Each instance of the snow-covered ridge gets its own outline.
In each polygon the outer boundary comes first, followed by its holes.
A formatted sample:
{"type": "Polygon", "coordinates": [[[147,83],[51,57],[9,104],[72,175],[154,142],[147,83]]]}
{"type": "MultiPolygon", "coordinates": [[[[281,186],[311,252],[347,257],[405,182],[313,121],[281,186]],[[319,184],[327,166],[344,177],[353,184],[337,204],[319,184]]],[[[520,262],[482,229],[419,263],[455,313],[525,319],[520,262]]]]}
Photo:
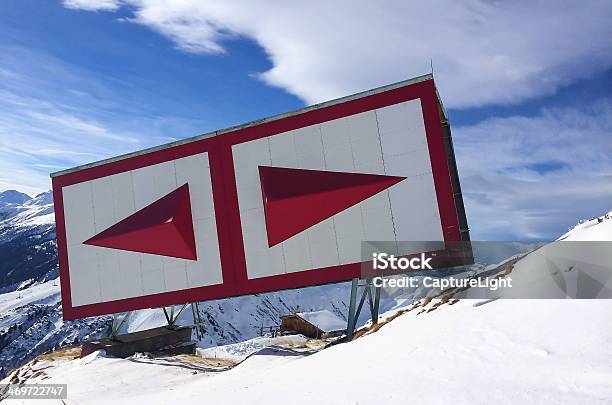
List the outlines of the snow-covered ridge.
{"type": "Polygon", "coordinates": [[[566,233],[556,240],[576,240],[587,241],[592,240],[596,241],[600,240],[612,240],[612,210],[606,214],[601,216],[582,221],[575,225],[566,233]]]}
{"type": "Polygon", "coordinates": [[[13,221],[13,223],[19,223],[26,226],[23,222],[25,218],[31,218],[46,214],[53,213],[53,200],[51,191],[40,194],[33,198],[27,195],[14,190],[8,190],[0,193],[0,221],[3,222],[23,213],[27,213],[26,216],[22,216],[13,221]]]}
{"type": "Polygon", "coordinates": [[[31,231],[36,231],[40,233],[47,231],[54,231],[55,227],[55,223],[52,193],[51,191],[40,194],[33,198],[21,193],[18,199],[14,194],[18,192],[10,190],[0,193],[0,246],[18,237],[23,233],[27,233],[31,231]]]}
{"type": "Polygon", "coordinates": [[[17,205],[22,204],[32,199],[29,195],[20,192],[16,190],[7,190],[0,193],[0,204],[15,204],[17,205]]]}

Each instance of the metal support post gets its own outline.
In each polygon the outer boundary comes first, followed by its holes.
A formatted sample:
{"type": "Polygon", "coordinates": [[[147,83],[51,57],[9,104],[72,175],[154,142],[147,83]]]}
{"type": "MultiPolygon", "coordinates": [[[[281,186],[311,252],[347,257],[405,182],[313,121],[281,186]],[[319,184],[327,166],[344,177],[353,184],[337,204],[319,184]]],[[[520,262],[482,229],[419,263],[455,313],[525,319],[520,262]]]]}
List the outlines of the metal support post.
{"type": "Polygon", "coordinates": [[[346,334],[347,336],[347,340],[351,341],[353,336],[356,320],[355,313],[358,282],[358,278],[354,278],[351,283],[351,292],[349,305],[349,309],[346,334]]]}
{"type": "Polygon", "coordinates": [[[118,315],[115,313],[113,316],[111,328],[111,339],[116,339],[121,329],[125,323],[126,323],[130,316],[132,312],[128,310],[124,315],[121,321],[118,322],[118,315]]]}
{"type": "Polygon", "coordinates": [[[200,333],[200,329],[198,326],[199,320],[198,322],[198,318],[196,315],[195,303],[191,303],[191,306],[193,318],[193,324],[196,325],[195,331],[196,329],[196,335],[199,341],[203,340],[202,339],[202,335],[200,333]]]}
{"type": "Polygon", "coordinates": [[[367,285],[367,284],[363,286],[363,290],[355,315],[355,324],[356,324],[364,304],[366,296],[368,295],[369,289],[367,285]]]}
{"type": "Polygon", "coordinates": [[[380,287],[373,287],[375,288],[374,309],[372,313],[372,320],[373,324],[377,324],[379,319],[379,311],[380,305],[381,289],[382,287],[378,286],[380,287]]]}
{"type": "Polygon", "coordinates": [[[183,311],[187,305],[188,304],[183,304],[180,309],[175,316],[175,309],[173,304],[170,308],[170,313],[169,315],[165,307],[162,307],[169,328],[173,328],[174,327],[176,322],[183,311]]]}
{"type": "Polygon", "coordinates": [[[359,283],[359,279],[356,278],[351,281],[351,293],[350,297],[346,336],[346,340],[349,341],[353,338],[356,324],[366,299],[367,298],[371,316],[372,324],[378,324],[380,301],[381,288],[372,286],[372,279],[367,279],[361,287],[364,287],[358,305],[357,303],[357,299],[359,283]],[[374,292],[371,291],[373,287],[374,292]]]}

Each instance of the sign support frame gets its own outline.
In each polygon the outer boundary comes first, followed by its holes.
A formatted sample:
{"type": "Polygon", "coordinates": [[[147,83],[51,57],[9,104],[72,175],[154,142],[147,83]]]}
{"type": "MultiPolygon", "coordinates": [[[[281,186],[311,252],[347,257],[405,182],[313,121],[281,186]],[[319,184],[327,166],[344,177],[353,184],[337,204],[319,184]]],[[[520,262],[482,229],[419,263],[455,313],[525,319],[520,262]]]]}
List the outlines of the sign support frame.
{"type": "Polygon", "coordinates": [[[117,313],[114,313],[112,318],[111,331],[111,336],[110,336],[112,340],[116,340],[119,333],[121,329],[127,321],[131,315],[133,311],[129,311],[124,314],[124,315],[122,319],[118,323],[118,317],[117,313]]]}
{"type": "Polygon", "coordinates": [[[380,303],[381,287],[374,286],[371,278],[365,279],[365,284],[359,285],[360,279],[354,278],[351,282],[351,289],[346,334],[346,341],[351,341],[354,335],[356,324],[360,314],[366,298],[367,296],[371,316],[372,324],[377,324],[379,319],[379,311],[380,303]],[[359,286],[363,288],[359,303],[357,306],[357,300],[358,290],[359,286]],[[373,287],[374,292],[371,291],[373,287]]]}

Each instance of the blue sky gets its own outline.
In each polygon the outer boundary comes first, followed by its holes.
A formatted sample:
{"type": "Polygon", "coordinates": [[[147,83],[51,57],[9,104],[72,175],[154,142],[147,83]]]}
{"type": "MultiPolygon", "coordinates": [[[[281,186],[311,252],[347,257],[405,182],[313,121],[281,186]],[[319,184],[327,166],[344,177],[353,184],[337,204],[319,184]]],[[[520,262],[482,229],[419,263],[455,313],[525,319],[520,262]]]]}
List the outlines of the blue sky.
{"type": "Polygon", "coordinates": [[[590,4],[531,2],[385,2],[384,7],[356,0],[349,9],[341,2],[310,2],[306,5],[271,1],[220,2],[192,0],[169,2],[158,0],[75,0],[58,1],[4,0],[0,17],[0,190],[15,189],[34,194],[50,188],[50,172],[260,118],[429,72],[431,57],[438,87],[450,116],[468,218],[474,239],[535,239],[556,237],[579,220],[612,211],[612,27],[612,5],[603,1],[590,4]]]}

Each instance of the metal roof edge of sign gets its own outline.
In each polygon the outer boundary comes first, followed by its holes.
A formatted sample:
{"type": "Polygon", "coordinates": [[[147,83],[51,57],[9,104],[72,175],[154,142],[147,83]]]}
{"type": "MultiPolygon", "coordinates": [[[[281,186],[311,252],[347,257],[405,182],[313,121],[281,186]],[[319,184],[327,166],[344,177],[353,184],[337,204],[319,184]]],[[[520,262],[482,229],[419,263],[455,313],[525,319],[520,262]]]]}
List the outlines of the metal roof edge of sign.
{"type": "MultiPolygon", "coordinates": [[[[275,115],[246,123],[207,133],[165,144],[129,153],[106,159],[51,173],[50,176],[52,178],[113,162],[119,161],[133,157],[158,151],[216,136],[241,129],[277,120],[291,116],[360,98],[390,90],[429,80],[433,80],[433,74],[426,74],[421,76],[372,89],[336,99],[316,104],[288,112],[275,115]]],[[[443,110],[443,114],[446,115],[440,98],[436,90],[436,95],[443,110]]]]}

